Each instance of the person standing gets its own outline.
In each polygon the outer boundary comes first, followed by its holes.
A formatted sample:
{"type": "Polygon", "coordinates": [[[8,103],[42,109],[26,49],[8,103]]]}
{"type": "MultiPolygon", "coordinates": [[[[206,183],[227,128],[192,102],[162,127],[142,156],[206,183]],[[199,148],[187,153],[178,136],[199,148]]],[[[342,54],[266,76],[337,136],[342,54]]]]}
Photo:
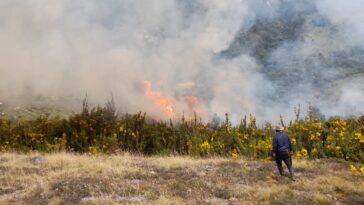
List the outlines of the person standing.
{"type": "Polygon", "coordinates": [[[279,172],[280,176],[284,176],[284,171],[282,165],[282,161],[285,163],[289,171],[291,179],[295,181],[294,174],[294,173],[292,165],[292,153],[293,155],[292,149],[292,145],[289,137],[284,131],[284,127],[279,125],[275,127],[275,131],[276,133],[273,139],[272,148],[272,154],[274,159],[275,159],[279,172]]]}

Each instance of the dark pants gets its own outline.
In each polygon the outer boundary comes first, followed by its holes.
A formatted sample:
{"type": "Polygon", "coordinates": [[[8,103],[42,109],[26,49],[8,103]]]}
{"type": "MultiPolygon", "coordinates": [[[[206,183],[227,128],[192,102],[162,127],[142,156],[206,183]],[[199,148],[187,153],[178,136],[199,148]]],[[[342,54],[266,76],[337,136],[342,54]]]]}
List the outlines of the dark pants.
{"type": "Polygon", "coordinates": [[[276,157],[276,162],[280,175],[282,176],[284,175],[284,171],[282,166],[282,162],[283,160],[286,165],[288,169],[291,176],[292,177],[294,177],[294,174],[292,166],[292,158],[287,154],[277,154],[276,157]]]}

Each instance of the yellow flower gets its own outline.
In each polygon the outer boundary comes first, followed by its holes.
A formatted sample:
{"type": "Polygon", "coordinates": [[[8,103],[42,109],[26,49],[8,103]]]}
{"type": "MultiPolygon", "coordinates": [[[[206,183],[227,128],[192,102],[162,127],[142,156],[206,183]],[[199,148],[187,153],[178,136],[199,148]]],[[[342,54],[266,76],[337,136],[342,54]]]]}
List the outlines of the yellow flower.
{"type": "Polygon", "coordinates": [[[334,140],[334,136],[330,135],[327,137],[327,141],[329,141],[329,142],[334,140]]]}
{"type": "Polygon", "coordinates": [[[357,167],[353,165],[350,165],[350,169],[352,173],[356,176],[364,176],[364,172],[362,171],[364,171],[364,167],[363,167],[359,169],[355,168],[357,167]]]}
{"type": "Polygon", "coordinates": [[[344,136],[344,132],[340,132],[339,135],[342,139],[344,136]]]}
{"type": "Polygon", "coordinates": [[[352,172],[356,172],[357,171],[355,166],[354,165],[350,165],[350,168],[352,172]]]}
{"type": "Polygon", "coordinates": [[[295,156],[298,158],[307,158],[308,154],[308,152],[305,148],[301,148],[303,149],[297,151],[296,153],[295,151],[295,156]]]}
{"type": "Polygon", "coordinates": [[[318,129],[322,129],[323,125],[322,127],[322,123],[313,123],[312,126],[313,128],[318,129]]]}
{"type": "Polygon", "coordinates": [[[297,158],[301,158],[302,156],[300,151],[297,151],[295,154],[295,155],[297,158]]]}
{"type": "Polygon", "coordinates": [[[239,158],[239,154],[235,149],[231,152],[231,156],[233,160],[237,160],[239,158]]]}
{"type": "Polygon", "coordinates": [[[354,136],[357,141],[358,139],[360,143],[364,143],[364,136],[359,132],[355,133],[354,132],[354,136]]]}
{"type": "Polygon", "coordinates": [[[306,158],[308,155],[308,151],[304,148],[302,148],[301,153],[304,158],[306,158]]]}
{"type": "Polygon", "coordinates": [[[342,157],[342,148],[340,146],[336,146],[335,148],[335,152],[336,156],[341,157],[342,157]]]}
{"type": "Polygon", "coordinates": [[[211,148],[211,146],[208,141],[204,141],[201,145],[200,143],[200,149],[205,152],[209,152],[209,151],[211,148]]]}
{"type": "Polygon", "coordinates": [[[90,146],[89,149],[89,153],[94,154],[94,155],[100,153],[100,151],[97,147],[93,146],[90,146]]]}

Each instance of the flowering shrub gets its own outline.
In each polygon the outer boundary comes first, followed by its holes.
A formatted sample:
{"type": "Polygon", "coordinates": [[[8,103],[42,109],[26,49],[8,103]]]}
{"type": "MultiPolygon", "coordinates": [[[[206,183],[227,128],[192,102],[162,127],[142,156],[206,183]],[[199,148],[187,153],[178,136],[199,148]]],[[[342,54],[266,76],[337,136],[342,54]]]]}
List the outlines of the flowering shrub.
{"type": "Polygon", "coordinates": [[[231,153],[231,157],[233,160],[237,160],[239,157],[239,152],[238,154],[237,150],[234,149],[231,153]]]}
{"type": "Polygon", "coordinates": [[[364,167],[358,168],[358,167],[354,165],[350,165],[350,169],[352,173],[356,176],[360,177],[364,177],[364,167]]]}
{"type": "Polygon", "coordinates": [[[211,145],[207,142],[209,141],[204,141],[201,145],[200,143],[199,149],[200,147],[201,154],[206,155],[209,153],[210,153],[211,145]]]}
{"type": "MultiPolygon", "coordinates": [[[[14,150],[27,152],[33,150],[44,152],[65,151],[86,152],[95,154],[102,153],[111,153],[119,151],[126,151],[144,154],[178,154],[196,156],[209,156],[216,155],[230,157],[236,159],[242,156],[254,159],[259,158],[267,160],[270,156],[272,139],[275,133],[272,127],[269,123],[262,127],[256,126],[256,119],[252,116],[243,118],[240,124],[233,126],[227,114],[224,122],[219,124],[202,123],[195,118],[187,122],[183,117],[178,123],[151,120],[147,118],[145,114],[140,113],[117,116],[115,107],[111,101],[102,107],[89,108],[87,101],[85,99],[82,112],[66,119],[41,116],[35,119],[19,119],[15,120],[5,119],[0,119],[0,151],[14,150]]],[[[344,119],[338,117],[326,120],[311,114],[303,119],[298,118],[287,125],[285,131],[290,136],[295,156],[301,158],[312,158],[335,157],[358,162],[364,162],[364,117],[344,119]]]]}

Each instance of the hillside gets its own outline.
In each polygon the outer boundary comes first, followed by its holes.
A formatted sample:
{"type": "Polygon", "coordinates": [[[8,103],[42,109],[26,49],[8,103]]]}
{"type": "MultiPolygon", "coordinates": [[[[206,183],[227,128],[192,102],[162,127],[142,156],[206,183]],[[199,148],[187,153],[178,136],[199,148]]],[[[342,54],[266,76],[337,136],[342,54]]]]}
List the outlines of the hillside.
{"type": "Polygon", "coordinates": [[[294,166],[298,177],[297,181],[292,181],[287,177],[278,177],[274,162],[268,161],[252,161],[243,159],[233,160],[225,158],[218,158],[196,159],[185,157],[143,157],[126,154],[114,155],[78,155],[66,153],[48,154],[44,155],[36,154],[25,154],[4,153],[0,155],[0,204],[7,204],[364,204],[364,178],[356,177],[350,172],[349,163],[345,161],[336,159],[327,159],[307,161],[294,159],[294,166]]]}
{"type": "Polygon", "coordinates": [[[274,14],[268,14],[272,9],[269,4],[265,5],[258,9],[254,8],[257,16],[254,22],[243,27],[237,34],[227,49],[219,53],[222,57],[230,60],[238,58],[243,55],[248,55],[254,58],[260,67],[258,72],[264,76],[272,85],[277,91],[271,96],[273,100],[269,103],[273,103],[278,99],[277,96],[284,99],[293,100],[292,94],[297,97],[304,96],[311,98],[313,102],[317,100],[323,102],[327,99],[335,101],[340,98],[341,90],[341,82],[350,80],[354,77],[361,82],[363,81],[364,65],[364,49],[359,45],[351,44],[349,39],[342,32],[339,27],[331,22],[329,18],[318,11],[315,1],[300,1],[282,0],[274,14]],[[261,10],[268,13],[263,15],[261,10]],[[336,88],[334,91],[332,87],[336,88]]]}

